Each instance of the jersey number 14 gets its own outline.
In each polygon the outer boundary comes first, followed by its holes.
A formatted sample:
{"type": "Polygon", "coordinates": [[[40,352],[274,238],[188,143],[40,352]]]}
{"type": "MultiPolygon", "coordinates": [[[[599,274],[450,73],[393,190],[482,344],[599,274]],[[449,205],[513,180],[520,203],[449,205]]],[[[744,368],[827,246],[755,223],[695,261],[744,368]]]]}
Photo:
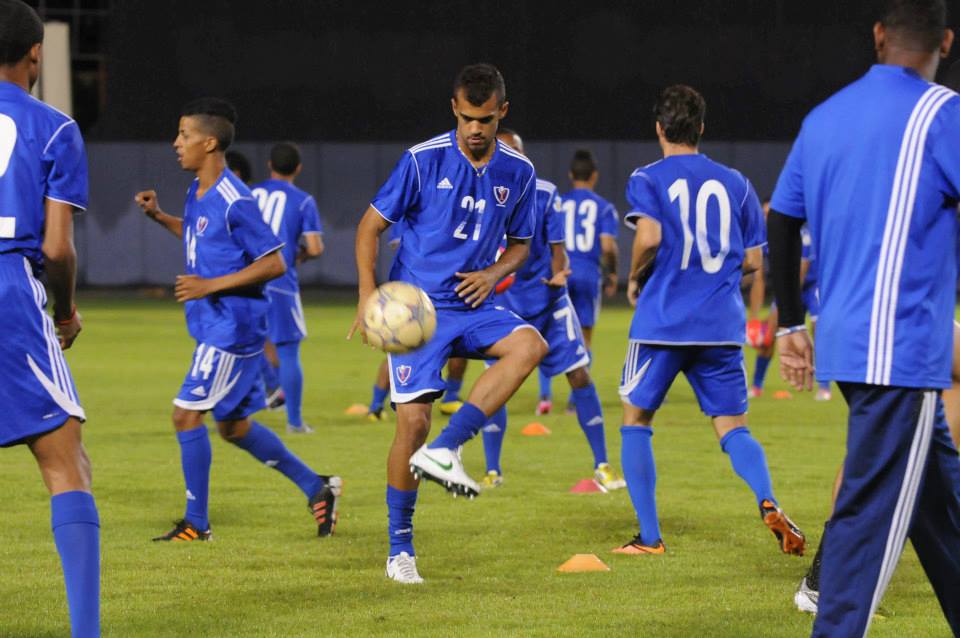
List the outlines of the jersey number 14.
{"type": "Polygon", "coordinates": [[[730,249],[731,205],[727,191],[721,182],[712,179],[704,182],[697,193],[695,205],[695,232],[690,229],[690,207],[691,199],[688,179],[678,179],[670,187],[668,191],[671,203],[679,200],[680,216],[684,240],[681,270],[688,270],[694,242],[699,253],[702,269],[710,275],[719,272],[730,249]],[[716,255],[712,255],[708,235],[708,224],[707,219],[708,205],[711,198],[716,198],[719,210],[719,239],[720,249],[716,255]]]}

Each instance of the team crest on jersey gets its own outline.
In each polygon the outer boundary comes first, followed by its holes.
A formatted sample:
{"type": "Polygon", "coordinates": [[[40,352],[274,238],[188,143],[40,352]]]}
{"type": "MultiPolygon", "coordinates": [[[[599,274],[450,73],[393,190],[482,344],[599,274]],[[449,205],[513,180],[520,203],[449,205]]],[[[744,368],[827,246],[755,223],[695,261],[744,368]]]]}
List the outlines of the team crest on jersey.
{"type": "Polygon", "coordinates": [[[201,237],[208,226],[209,221],[206,216],[201,216],[197,219],[196,226],[196,234],[201,237]]]}
{"type": "Polygon", "coordinates": [[[397,380],[401,385],[405,385],[409,382],[412,372],[412,367],[408,365],[401,365],[396,367],[397,380]]]}
{"type": "Polygon", "coordinates": [[[510,188],[503,186],[494,186],[494,193],[498,206],[505,206],[510,194],[510,188]]]}

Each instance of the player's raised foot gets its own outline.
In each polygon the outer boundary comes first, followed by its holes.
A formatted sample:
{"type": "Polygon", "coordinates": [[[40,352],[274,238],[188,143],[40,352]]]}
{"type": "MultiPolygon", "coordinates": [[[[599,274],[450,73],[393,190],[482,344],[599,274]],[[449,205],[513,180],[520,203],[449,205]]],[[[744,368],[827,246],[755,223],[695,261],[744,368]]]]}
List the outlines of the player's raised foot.
{"type": "Polygon", "coordinates": [[[489,470],[483,478],[481,484],[483,489],[493,489],[503,484],[503,478],[501,474],[495,470],[489,470]]]}
{"type": "Polygon", "coordinates": [[[463,405],[463,401],[459,400],[440,402],[439,409],[441,414],[445,415],[450,416],[456,413],[463,405]]]}
{"type": "Polygon", "coordinates": [[[199,541],[208,541],[212,540],[212,533],[210,528],[204,531],[199,529],[185,519],[182,519],[174,522],[174,528],[167,533],[152,539],[154,541],[184,542],[199,541]]]}
{"type": "Polygon", "coordinates": [[[286,428],[286,432],[289,434],[310,434],[314,433],[314,429],[310,426],[308,424],[304,423],[299,426],[287,423],[286,428]]]}
{"type": "Polygon", "coordinates": [[[419,574],[416,565],[416,558],[404,551],[399,554],[388,558],[386,565],[386,576],[392,580],[402,584],[421,584],[425,581],[419,574]]]}
{"type": "Polygon", "coordinates": [[[798,610],[808,613],[816,614],[818,610],[819,591],[811,588],[806,577],[803,577],[794,596],[794,602],[798,610]]]}
{"type": "Polygon", "coordinates": [[[624,479],[615,474],[609,463],[602,463],[596,467],[594,475],[594,480],[603,490],[608,491],[626,487],[626,483],[624,479]]]}
{"type": "Polygon", "coordinates": [[[338,502],[342,492],[342,479],[338,476],[319,475],[325,483],[308,502],[308,508],[318,525],[318,536],[323,537],[334,534],[338,516],[338,502]]]}
{"type": "Polygon", "coordinates": [[[273,411],[281,408],[286,404],[285,395],[282,388],[278,387],[271,391],[268,391],[267,401],[267,409],[273,411]]]}
{"type": "Polygon", "coordinates": [[[444,448],[429,449],[425,444],[412,455],[409,461],[410,471],[418,478],[424,478],[439,484],[455,496],[462,495],[472,499],[479,495],[480,487],[465,471],[460,457],[455,450],[444,448]]]}
{"type": "Polygon", "coordinates": [[[755,399],[761,397],[763,393],[763,389],[759,387],[755,386],[750,386],[748,393],[749,399],[755,399]]]}
{"type": "Polygon", "coordinates": [[[549,399],[541,399],[538,404],[535,410],[535,414],[538,416],[546,415],[550,413],[552,409],[552,401],[549,399]]]}
{"type": "Polygon", "coordinates": [[[830,389],[826,388],[821,388],[816,391],[815,400],[818,401],[830,401],[832,398],[832,393],[830,389]]]}
{"type": "Polygon", "coordinates": [[[613,553],[628,555],[661,554],[665,554],[665,546],[660,538],[651,545],[644,544],[639,532],[632,540],[625,544],[612,550],[613,553]]]}
{"type": "Polygon", "coordinates": [[[375,411],[368,411],[366,415],[366,420],[370,422],[379,422],[384,420],[383,408],[375,411]]]}
{"type": "Polygon", "coordinates": [[[801,530],[795,525],[777,505],[768,500],[764,500],[760,505],[760,511],[763,521],[777,539],[781,549],[784,553],[802,556],[805,548],[805,537],[801,530]]]}

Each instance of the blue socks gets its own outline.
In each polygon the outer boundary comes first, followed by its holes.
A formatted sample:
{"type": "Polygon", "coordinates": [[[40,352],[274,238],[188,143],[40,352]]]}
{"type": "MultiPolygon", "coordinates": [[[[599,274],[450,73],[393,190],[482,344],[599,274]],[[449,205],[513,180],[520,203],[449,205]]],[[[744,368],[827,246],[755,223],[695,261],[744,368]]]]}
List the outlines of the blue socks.
{"type": "Polygon", "coordinates": [[[288,423],[299,428],[303,425],[301,412],[303,387],[303,375],[299,355],[299,341],[294,341],[276,345],[280,366],[280,384],[284,391],[288,423]]]}
{"type": "Polygon", "coordinates": [[[429,449],[445,448],[455,449],[467,442],[483,427],[487,420],[483,412],[476,406],[467,402],[452,416],[448,424],[434,440],[427,445],[429,449]]]}
{"type": "Polygon", "coordinates": [[[260,354],[260,364],[261,376],[268,392],[271,392],[280,386],[280,381],[278,376],[277,369],[272,366],[265,354],[260,354]]]}
{"type": "Polygon", "coordinates": [[[542,368],[538,368],[539,384],[540,389],[539,394],[539,400],[550,400],[552,397],[552,378],[544,373],[542,368]]]}
{"type": "Polygon", "coordinates": [[[627,488],[637,516],[643,544],[651,546],[662,538],[657,514],[655,491],[656,483],[656,470],[651,441],[653,434],[652,428],[648,426],[631,426],[621,426],[622,443],[621,461],[627,488]]]}
{"type": "Polygon", "coordinates": [[[507,425],[507,411],[505,405],[491,416],[487,424],[483,428],[482,438],[486,462],[486,472],[495,471],[499,474],[502,474],[500,465],[501,451],[507,425]]]}
{"type": "Polygon", "coordinates": [[[323,480],[305,464],[286,448],[279,437],[269,429],[253,421],[249,431],[243,438],[230,441],[248,452],[267,466],[275,468],[296,484],[309,500],[323,485],[323,480]]]}
{"type": "Polygon", "coordinates": [[[607,457],[602,410],[600,400],[595,385],[591,384],[582,388],[573,388],[571,392],[571,400],[574,405],[580,426],[584,433],[591,448],[594,458],[594,468],[607,461],[607,457]]]}
{"type": "Polygon", "coordinates": [[[459,395],[463,382],[462,378],[458,380],[449,378],[445,382],[445,394],[442,400],[444,402],[460,401],[459,395]]]}
{"type": "Polygon", "coordinates": [[[745,427],[738,427],[725,434],[720,441],[721,449],[728,454],[734,470],[748,485],[755,495],[758,504],[765,499],[776,503],[773,493],[771,481],[763,448],[750,434],[749,430],[745,427]]]}
{"type": "Polygon", "coordinates": [[[195,526],[198,530],[204,531],[209,528],[208,511],[209,478],[212,455],[210,441],[206,427],[202,425],[198,428],[176,433],[181,452],[181,463],[186,489],[186,510],[184,518],[195,526]]]}
{"type": "Polygon", "coordinates": [[[377,413],[383,409],[385,400],[389,393],[389,388],[381,388],[377,385],[373,385],[372,400],[368,408],[369,413],[377,413]]]}
{"type": "Polygon", "coordinates": [[[65,583],[73,638],[95,638],[100,636],[100,557],[99,536],[100,530],[98,514],[93,496],[87,492],[69,491],[51,497],[51,522],[56,547],[60,556],[65,583]]]}
{"type": "Polygon", "coordinates": [[[771,361],[771,357],[763,357],[758,354],[756,358],[754,375],[753,380],[753,386],[759,388],[763,388],[768,367],[771,361]]]}
{"type": "Polygon", "coordinates": [[[388,510],[390,551],[388,556],[394,556],[406,551],[411,556],[415,555],[412,542],[413,538],[413,531],[412,522],[417,496],[417,490],[409,491],[400,490],[388,485],[386,492],[386,502],[388,510]]]}

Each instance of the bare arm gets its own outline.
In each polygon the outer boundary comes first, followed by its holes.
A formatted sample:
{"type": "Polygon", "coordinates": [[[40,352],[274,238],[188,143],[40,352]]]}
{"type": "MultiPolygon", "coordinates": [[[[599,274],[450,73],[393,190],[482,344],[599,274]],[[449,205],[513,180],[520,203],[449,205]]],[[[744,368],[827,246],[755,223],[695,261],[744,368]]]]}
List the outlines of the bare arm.
{"type": "Polygon", "coordinates": [[[800,277],[801,289],[809,271],[810,265],[810,260],[806,259],[801,259],[800,272],[800,277]]]}
{"type": "Polygon", "coordinates": [[[627,297],[631,304],[635,305],[640,289],[640,283],[644,276],[652,265],[662,238],[660,224],[649,217],[640,217],[637,221],[635,235],[632,249],[630,274],[627,297]]]}
{"type": "Polygon", "coordinates": [[[468,306],[478,307],[489,295],[494,290],[496,283],[520,268],[526,260],[529,254],[529,240],[512,238],[507,237],[507,247],[498,260],[483,270],[465,273],[459,272],[454,274],[462,280],[455,290],[468,306]]]}
{"type": "MultiPolygon", "coordinates": [[[[751,284],[749,295],[749,319],[758,319],[765,297],[765,276],[762,267],[753,272],[753,280],[751,284]]],[[[746,260],[743,267],[746,274],[746,260]]]]}
{"type": "Polygon", "coordinates": [[[266,282],[282,275],[287,270],[281,251],[277,249],[248,265],[239,271],[218,277],[206,279],[195,275],[178,275],[175,286],[175,294],[177,301],[182,302],[237,288],[243,288],[266,282]]]}
{"type": "Polygon", "coordinates": [[[73,206],[63,202],[47,199],[45,203],[45,227],[42,248],[49,286],[53,300],[53,313],[61,346],[64,350],[70,347],[81,329],[81,323],[75,307],[75,289],[77,260],[73,236],[73,206]]]}
{"type": "Polygon", "coordinates": [[[550,243],[551,253],[551,279],[541,279],[547,285],[553,287],[561,287],[566,285],[568,277],[571,273],[569,258],[564,246],[563,242],[550,243]]]}
{"type": "Polygon", "coordinates": [[[304,244],[298,251],[295,263],[299,264],[311,259],[318,257],[323,253],[325,247],[323,242],[322,235],[318,233],[308,233],[303,235],[304,240],[304,244]]]}
{"type": "Polygon", "coordinates": [[[371,206],[365,212],[358,226],[355,243],[355,253],[358,276],[358,294],[359,298],[356,318],[347,336],[349,340],[358,329],[365,344],[366,337],[362,327],[363,311],[363,306],[366,300],[374,291],[376,287],[376,264],[378,255],[380,235],[390,226],[389,222],[385,219],[371,206]]]}
{"type": "Polygon", "coordinates": [[[148,217],[159,224],[177,237],[182,239],[183,232],[182,223],[182,219],[168,214],[164,212],[160,209],[156,192],[152,190],[149,190],[140,192],[135,195],[135,201],[143,210],[148,217]]]}
{"type": "Polygon", "coordinates": [[[619,252],[616,240],[613,236],[609,235],[601,234],[600,238],[601,242],[601,264],[605,274],[604,291],[607,297],[612,297],[616,294],[618,283],[618,270],[619,252]]]}

